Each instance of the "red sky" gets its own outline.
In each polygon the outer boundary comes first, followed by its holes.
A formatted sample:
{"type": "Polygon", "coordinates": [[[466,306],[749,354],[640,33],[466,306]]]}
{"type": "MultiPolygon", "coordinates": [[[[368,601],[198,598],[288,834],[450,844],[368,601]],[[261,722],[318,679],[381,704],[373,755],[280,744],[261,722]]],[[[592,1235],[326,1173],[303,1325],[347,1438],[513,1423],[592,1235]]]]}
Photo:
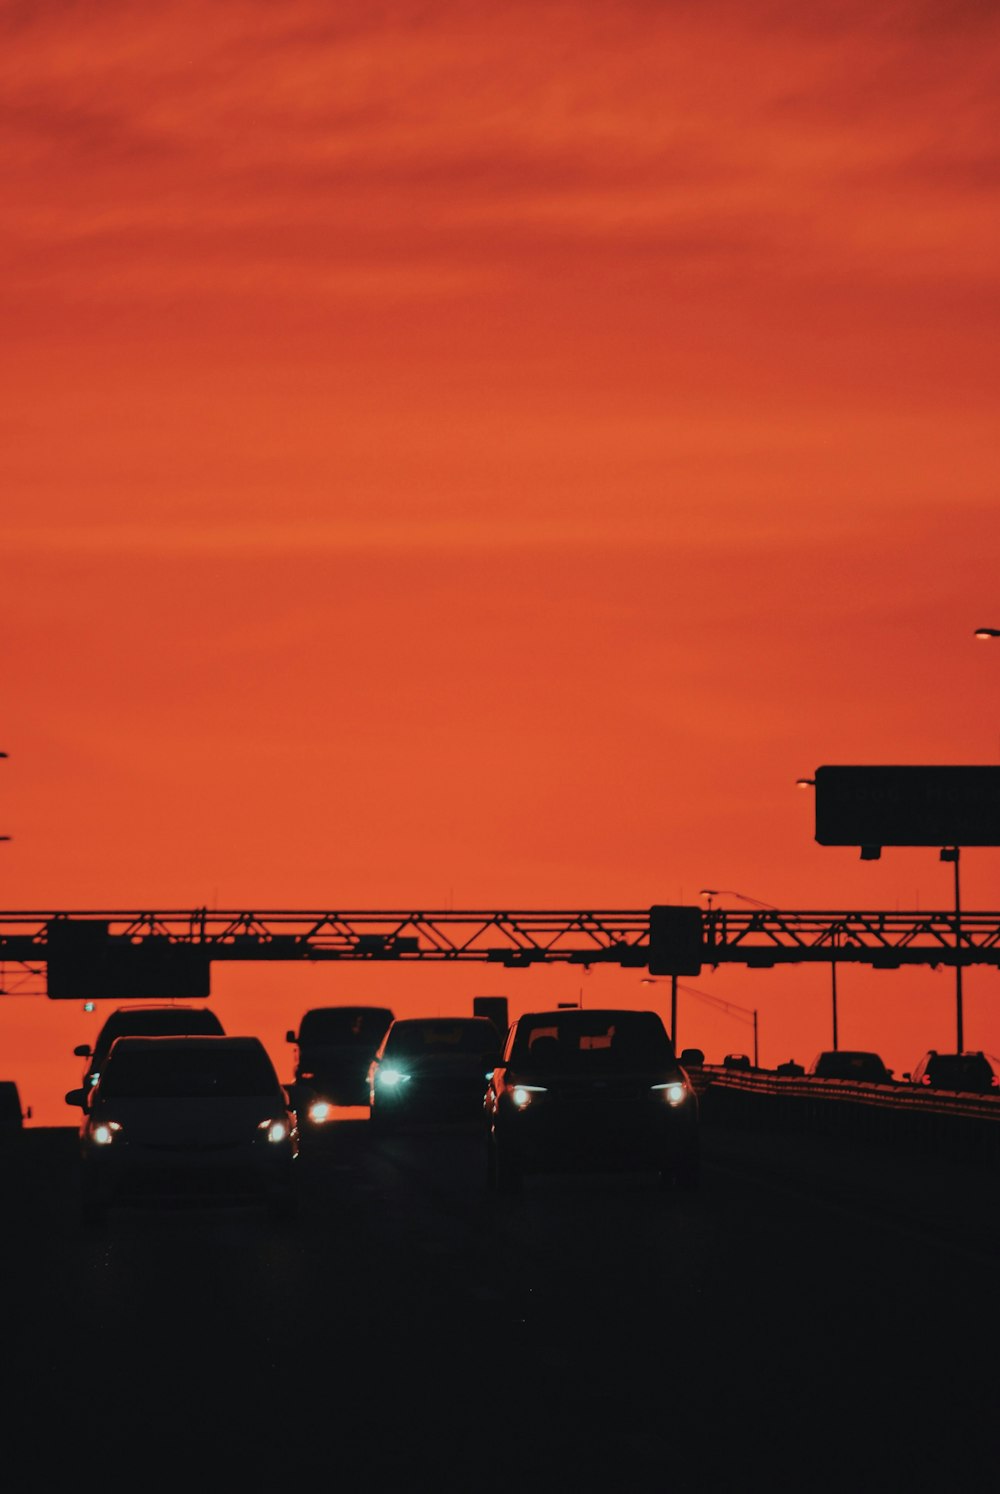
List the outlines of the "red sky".
{"type": "MultiPolygon", "coordinates": [[[[972,641],[976,624],[997,624],[998,16],[985,4],[533,4],[118,3],[29,3],[4,7],[0,67],[5,255],[0,287],[4,617],[0,864],[4,907],[646,906],[724,887],[788,907],[949,907],[952,881],[933,850],[888,851],[876,864],[813,843],[811,801],[792,785],[822,763],[1000,761],[1000,652],[972,641]]],[[[244,968],[218,973],[214,1000],[231,1028],[259,1031],[287,1071],[282,1035],[308,1003],[386,997],[400,1010],[470,1010],[472,994],[497,990],[495,971],[244,968]]],[[[952,1039],[951,974],[842,973],[841,1044],[878,1048],[898,1070],[952,1039]]],[[[45,1124],[73,1121],[60,1098],[81,1067],[68,1053],[98,1018],[14,995],[0,1002],[0,1063],[45,1124]]],[[[829,1042],[828,971],[722,971],[702,977],[702,988],[760,1012],[762,1061],[806,1060],[829,1042]]],[[[749,1045],[748,1030],[690,998],[678,1034],[714,1056],[749,1045]]],[[[1000,1052],[999,974],[968,974],[967,1041],[1000,1052]]],[[[577,995],[576,971],[506,975],[512,1010],[577,995]]],[[[963,862],[967,906],[1000,907],[1000,851],[970,851],[963,862]]],[[[647,1001],[633,971],[585,976],[589,1003],[647,1001]]]]}

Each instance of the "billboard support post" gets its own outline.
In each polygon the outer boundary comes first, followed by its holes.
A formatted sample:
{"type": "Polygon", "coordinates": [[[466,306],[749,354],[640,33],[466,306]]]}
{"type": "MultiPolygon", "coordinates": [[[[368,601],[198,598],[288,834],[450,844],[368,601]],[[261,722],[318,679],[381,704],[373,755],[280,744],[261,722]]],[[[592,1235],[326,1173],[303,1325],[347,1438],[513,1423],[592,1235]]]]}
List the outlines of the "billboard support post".
{"type": "Polygon", "coordinates": [[[940,859],[945,862],[952,862],[954,869],[954,896],[955,914],[954,921],[956,956],[956,979],[955,988],[956,1010],[956,1049],[960,1054],[964,1049],[964,1031],[961,930],[960,865],[960,846],[941,848],[940,859]]]}

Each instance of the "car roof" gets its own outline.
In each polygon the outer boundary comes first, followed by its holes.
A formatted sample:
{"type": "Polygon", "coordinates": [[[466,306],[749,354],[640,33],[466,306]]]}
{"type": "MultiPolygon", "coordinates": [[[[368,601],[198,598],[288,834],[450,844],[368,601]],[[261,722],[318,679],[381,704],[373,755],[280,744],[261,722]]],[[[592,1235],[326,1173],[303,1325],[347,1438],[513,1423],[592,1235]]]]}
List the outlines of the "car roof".
{"type": "Polygon", "coordinates": [[[413,1018],[398,1018],[390,1025],[394,1028],[425,1026],[435,1024],[451,1027],[456,1025],[475,1026],[487,1025],[495,1028],[495,1024],[488,1018],[481,1016],[442,1016],[437,1015],[413,1018]]]}
{"type": "Polygon", "coordinates": [[[200,1018],[208,1016],[210,1020],[219,1021],[216,1013],[208,1006],[195,1006],[183,1004],[136,1004],[117,1008],[107,1015],[100,1031],[113,1028],[129,1021],[176,1017],[185,1020],[193,1016],[200,1018]]]}
{"type": "Polygon", "coordinates": [[[648,1008],[563,1008],[545,1009],[524,1013],[517,1021],[559,1020],[559,1022],[590,1021],[598,1022],[622,1016],[633,1016],[638,1015],[659,1017],[659,1014],[648,1008]]]}
{"type": "Polygon", "coordinates": [[[130,1051],[151,1050],[155,1051],[174,1050],[179,1051],[208,1050],[219,1051],[232,1050],[237,1051],[264,1048],[261,1040],[255,1036],[231,1036],[219,1034],[161,1035],[152,1036],[125,1034],[114,1041],[112,1053],[124,1048],[130,1051]]]}
{"type": "Polygon", "coordinates": [[[303,1016],[309,1016],[319,1013],[338,1012],[367,1013],[372,1012],[385,1013],[390,1012],[391,1008],[379,1004],[365,1003],[343,1003],[317,1006],[307,1009],[303,1016]]]}
{"type": "Polygon", "coordinates": [[[871,1058],[878,1059],[881,1063],[881,1055],[871,1050],[831,1049],[833,1050],[823,1050],[817,1055],[818,1059],[834,1057],[840,1060],[850,1060],[860,1058],[871,1058]]]}

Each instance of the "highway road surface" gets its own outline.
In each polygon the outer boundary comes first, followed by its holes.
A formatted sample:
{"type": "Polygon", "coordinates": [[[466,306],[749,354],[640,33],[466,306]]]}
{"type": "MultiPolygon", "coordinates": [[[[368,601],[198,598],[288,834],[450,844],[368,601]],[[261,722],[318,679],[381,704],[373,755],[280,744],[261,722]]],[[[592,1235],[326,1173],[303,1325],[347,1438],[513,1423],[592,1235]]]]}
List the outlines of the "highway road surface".
{"type": "Polygon", "coordinates": [[[704,1126],[705,1182],[699,1195],[665,1193],[646,1175],[529,1178],[523,1197],[499,1200],[486,1192],[482,1136],[476,1131],[426,1130],[374,1140],[362,1118],[332,1126],[323,1147],[302,1150],[299,1219],[277,1223],[247,1207],[189,1205],[119,1209],[96,1231],[79,1223],[74,1129],[31,1130],[4,1152],[3,1317],[5,1460],[34,1470],[20,1487],[326,1490],[430,1490],[848,1488],[974,1488],[995,1466],[997,1271],[1000,1231],[997,1179],[981,1166],[880,1152],[819,1137],[790,1137],[704,1126]]]}

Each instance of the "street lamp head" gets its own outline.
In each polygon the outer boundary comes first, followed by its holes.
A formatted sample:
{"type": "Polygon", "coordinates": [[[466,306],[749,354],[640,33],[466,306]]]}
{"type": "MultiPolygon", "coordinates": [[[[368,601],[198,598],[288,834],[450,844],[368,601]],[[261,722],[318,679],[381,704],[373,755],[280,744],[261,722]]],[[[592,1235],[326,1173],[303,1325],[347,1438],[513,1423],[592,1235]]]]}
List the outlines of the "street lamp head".
{"type": "Polygon", "coordinates": [[[975,630],[974,636],[981,641],[986,641],[1000,637],[1000,628],[984,627],[980,627],[975,630]]]}
{"type": "Polygon", "coordinates": [[[815,787],[816,780],[814,778],[806,777],[800,777],[795,780],[796,786],[801,789],[805,789],[811,787],[815,787]]]}

